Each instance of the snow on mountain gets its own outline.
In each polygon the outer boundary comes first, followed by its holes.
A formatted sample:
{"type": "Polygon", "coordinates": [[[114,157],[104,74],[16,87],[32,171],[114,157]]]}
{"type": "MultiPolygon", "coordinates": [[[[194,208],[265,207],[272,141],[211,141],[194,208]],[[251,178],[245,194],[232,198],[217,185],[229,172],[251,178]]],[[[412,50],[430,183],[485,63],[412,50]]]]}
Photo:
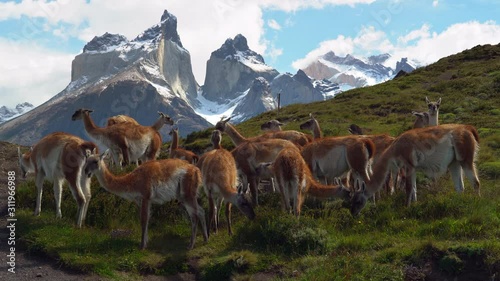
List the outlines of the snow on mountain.
{"type": "Polygon", "coordinates": [[[343,90],[354,88],[374,85],[391,79],[401,70],[408,72],[412,72],[417,64],[413,62],[408,62],[408,58],[403,58],[393,66],[388,66],[393,60],[390,54],[383,54],[371,56],[366,58],[358,57],[349,54],[344,57],[338,56],[332,51],[320,57],[315,61],[302,70],[313,78],[320,79],[327,79],[340,85],[343,90]]]}
{"type": "Polygon", "coordinates": [[[18,104],[14,107],[16,108],[9,108],[5,106],[0,107],[0,123],[2,123],[15,118],[29,111],[35,107],[30,103],[26,102],[18,104]]]}

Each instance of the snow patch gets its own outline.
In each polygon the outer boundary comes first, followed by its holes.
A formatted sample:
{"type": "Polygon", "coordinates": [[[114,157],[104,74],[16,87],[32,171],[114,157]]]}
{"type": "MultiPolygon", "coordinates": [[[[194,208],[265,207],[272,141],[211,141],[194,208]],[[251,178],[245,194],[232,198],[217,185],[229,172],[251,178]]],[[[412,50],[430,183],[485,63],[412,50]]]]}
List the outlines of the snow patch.
{"type": "MultiPolygon", "coordinates": [[[[244,97],[248,94],[249,90],[247,90],[240,95],[236,98],[226,103],[219,104],[219,103],[208,100],[202,96],[202,91],[198,91],[197,96],[197,100],[199,103],[198,107],[194,108],[195,113],[202,117],[210,123],[214,125],[224,116],[227,117],[231,116],[235,109],[244,97]]],[[[236,118],[236,116],[232,118],[236,118]]]]}

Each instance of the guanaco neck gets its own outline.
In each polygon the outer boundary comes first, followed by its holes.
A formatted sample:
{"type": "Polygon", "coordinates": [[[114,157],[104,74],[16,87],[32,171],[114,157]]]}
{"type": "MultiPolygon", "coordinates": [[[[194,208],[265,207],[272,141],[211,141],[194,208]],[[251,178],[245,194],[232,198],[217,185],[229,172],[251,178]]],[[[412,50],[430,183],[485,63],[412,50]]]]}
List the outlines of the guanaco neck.
{"type": "Polygon", "coordinates": [[[178,132],[176,130],[172,130],[172,143],[170,149],[172,151],[178,148],[178,141],[179,143],[178,136],[178,132]]]}
{"type": "Polygon", "coordinates": [[[163,120],[163,117],[161,117],[150,127],[152,128],[157,131],[158,131],[162,128],[165,123],[163,120]]]}
{"type": "Polygon", "coordinates": [[[366,184],[365,195],[369,197],[376,193],[376,192],[380,190],[386,181],[387,177],[391,170],[395,168],[393,161],[393,149],[394,148],[390,147],[385,150],[377,161],[377,165],[374,166],[373,173],[372,175],[366,184]]]}
{"type": "Polygon", "coordinates": [[[101,127],[100,129],[94,122],[90,116],[90,114],[89,112],[85,112],[83,115],[83,120],[85,129],[89,135],[97,135],[101,133],[100,131],[101,127]]]}
{"type": "Polygon", "coordinates": [[[315,180],[311,178],[309,180],[309,188],[307,192],[309,194],[315,197],[320,198],[334,198],[341,197],[343,188],[341,186],[329,185],[324,185],[315,180]]]}
{"type": "Polygon", "coordinates": [[[219,142],[215,142],[217,143],[211,143],[213,144],[213,148],[216,149],[222,149],[221,143],[219,142]]]}
{"type": "Polygon", "coordinates": [[[323,138],[322,137],[322,132],[318,121],[316,120],[314,120],[313,133],[314,140],[315,139],[323,138]]]}
{"type": "Polygon", "coordinates": [[[101,186],[109,192],[115,194],[119,196],[127,191],[127,187],[129,186],[130,182],[126,175],[122,176],[116,176],[110,172],[107,166],[106,166],[102,160],[100,164],[101,169],[98,170],[94,173],[99,182],[101,186]]]}
{"type": "Polygon", "coordinates": [[[440,112],[436,111],[435,114],[433,114],[429,113],[429,126],[435,126],[439,125],[438,117],[439,113],[440,112]]]}
{"type": "Polygon", "coordinates": [[[226,123],[225,126],[224,131],[231,139],[236,146],[240,145],[242,143],[247,141],[247,139],[240,134],[236,129],[235,127],[228,123],[226,123]]]}

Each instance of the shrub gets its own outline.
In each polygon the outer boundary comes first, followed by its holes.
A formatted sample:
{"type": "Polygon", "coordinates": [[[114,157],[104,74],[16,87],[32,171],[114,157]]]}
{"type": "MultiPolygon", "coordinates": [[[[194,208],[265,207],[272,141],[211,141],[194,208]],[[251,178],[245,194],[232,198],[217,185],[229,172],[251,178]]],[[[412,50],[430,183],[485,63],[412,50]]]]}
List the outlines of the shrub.
{"type": "Polygon", "coordinates": [[[244,241],[251,244],[252,249],[258,249],[264,251],[270,251],[286,255],[295,255],[322,254],[327,252],[327,231],[316,226],[316,222],[308,218],[302,217],[299,220],[291,215],[275,214],[268,216],[269,215],[260,216],[254,221],[239,228],[233,239],[234,244],[242,244],[238,241],[244,241]]]}
{"type": "Polygon", "coordinates": [[[479,170],[484,174],[489,177],[493,178],[497,178],[500,177],[500,162],[487,162],[480,165],[479,166],[479,170]]]}

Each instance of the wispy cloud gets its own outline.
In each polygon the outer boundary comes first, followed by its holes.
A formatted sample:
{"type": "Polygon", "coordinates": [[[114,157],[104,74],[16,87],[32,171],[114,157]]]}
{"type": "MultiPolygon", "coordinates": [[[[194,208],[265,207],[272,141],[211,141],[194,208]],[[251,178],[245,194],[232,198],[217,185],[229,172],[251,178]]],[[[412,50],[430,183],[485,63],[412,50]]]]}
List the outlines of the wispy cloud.
{"type": "Polygon", "coordinates": [[[276,20],[272,19],[270,19],[269,21],[268,19],[267,25],[272,29],[277,30],[281,30],[281,26],[276,20]]]}
{"type": "Polygon", "coordinates": [[[439,0],[435,0],[432,2],[432,6],[434,7],[437,7],[439,4],[439,0]]]}

